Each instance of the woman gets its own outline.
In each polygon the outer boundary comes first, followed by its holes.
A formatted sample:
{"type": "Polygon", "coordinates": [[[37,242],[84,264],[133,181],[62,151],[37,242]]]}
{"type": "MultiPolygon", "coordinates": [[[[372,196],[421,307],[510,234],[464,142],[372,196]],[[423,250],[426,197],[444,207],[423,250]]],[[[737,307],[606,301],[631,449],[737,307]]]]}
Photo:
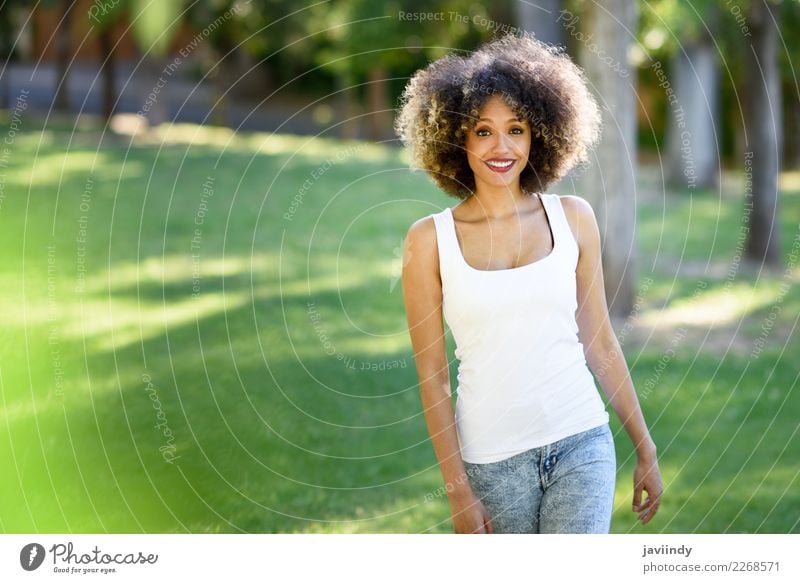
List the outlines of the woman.
{"type": "Polygon", "coordinates": [[[658,511],[662,489],[655,445],[646,427],[621,349],[611,325],[604,294],[599,231],[591,205],[579,197],[544,193],[547,187],[583,161],[599,136],[600,114],[580,69],[559,49],[527,37],[507,36],[490,42],[468,57],[448,55],[414,74],[403,94],[396,129],[417,167],[423,168],[444,191],[463,200],[457,206],[418,220],[409,228],[404,247],[403,292],[426,422],[449,496],[454,529],[458,533],[542,532],[590,533],[609,532],[615,491],[616,457],[607,412],[591,376],[592,369],[636,449],[632,510],[645,525],[658,511]],[[457,402],[453,411],[442,315],[452,331],[459,360],[457,402]]]}

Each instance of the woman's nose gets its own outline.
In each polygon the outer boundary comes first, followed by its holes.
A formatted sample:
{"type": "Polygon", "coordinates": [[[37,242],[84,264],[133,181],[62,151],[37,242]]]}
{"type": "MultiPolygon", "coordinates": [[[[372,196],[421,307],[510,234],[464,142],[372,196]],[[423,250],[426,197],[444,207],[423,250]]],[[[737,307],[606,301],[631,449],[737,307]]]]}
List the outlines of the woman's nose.
{"type": "Polygon", "coordinates": [[[492,150],[499,154],[507,154],[511,152],[511,141],[509,137],[503,134],[499,134],[494,141],[492,145],[492,150]]]}

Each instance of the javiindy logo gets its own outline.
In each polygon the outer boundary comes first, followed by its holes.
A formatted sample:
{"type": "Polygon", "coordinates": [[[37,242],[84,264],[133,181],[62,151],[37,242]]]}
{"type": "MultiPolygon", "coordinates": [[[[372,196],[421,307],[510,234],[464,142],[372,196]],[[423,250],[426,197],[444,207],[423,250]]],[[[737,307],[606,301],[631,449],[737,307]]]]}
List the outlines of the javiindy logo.
{"type": "Polygon", "coordinates": [[[23,569],[27,571],[33,571],[40,567],[44,560],[46,555],[44,547],[37,543],[29,543],[23,547],[20,553],[20,562],[23,569]]]}

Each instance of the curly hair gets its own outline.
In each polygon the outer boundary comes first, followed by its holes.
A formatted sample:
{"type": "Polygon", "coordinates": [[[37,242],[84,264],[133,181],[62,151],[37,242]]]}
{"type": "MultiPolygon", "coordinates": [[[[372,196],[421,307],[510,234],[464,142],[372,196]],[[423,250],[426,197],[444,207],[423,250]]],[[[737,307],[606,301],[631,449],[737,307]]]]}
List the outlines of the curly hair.
{"type": "Polygon", "coordinates": [[[530,157],[520,176],[520,185],[524,192],[542,192],[576,166],[588,162],[588,154],[600,136],[600,110],[586,83],[584,73],[560,47],[549,45],[527,35],[517,36],[511,33],[486,43],[468,56],[448,54],[413,74],[400,97],[400,109],[393,128],[410,152],[413,167],[425,170],[437,185],[450,195],[464,199],[474,194],[475,177],[468,163],[464,144],[467,133],[476,125],[480,109],[493,94],[502,97],[521,119],[527,120],[531,131],[530,157]]]}

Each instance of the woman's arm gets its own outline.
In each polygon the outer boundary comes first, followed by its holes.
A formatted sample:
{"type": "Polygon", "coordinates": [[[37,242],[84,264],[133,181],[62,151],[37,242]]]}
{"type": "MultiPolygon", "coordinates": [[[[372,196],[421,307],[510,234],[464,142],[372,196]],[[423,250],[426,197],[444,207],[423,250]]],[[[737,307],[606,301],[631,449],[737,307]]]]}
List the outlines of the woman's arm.
{"type": "Polygon", "coordinates": [[[409,229],[404,245],[402,279],[403,295],[416,367],[420,381],[420,394],[426,422],[436,456],[443,476],[453,515],[455,533],[492,532],[491,522],[482,504],[474,495],[469,484],[461,456],[455,424],[442,318],[442,294],[435,226],[431,216],[416,221],[409,229]]]}
{"type": "Polygon", "coordinates": [[[657,448],[648,431],[622,351],[610,321],[604,287],[601,256],[601,242],[599,230],[593,210],[589,203],[579,197],[567,195],[562,197],[565,210],[579,246],[579,258],[576,272],[578,309],[576,319],[588,366],[592,370],[634,445],[638,459],[634,477],[633,512],[640,512],[639,518],[645,525],[657,512],[662,491],[661,478],[657,462],[657,448]],[[642,491],[647,491],[648,499],[641,504],[642,491]]]}

